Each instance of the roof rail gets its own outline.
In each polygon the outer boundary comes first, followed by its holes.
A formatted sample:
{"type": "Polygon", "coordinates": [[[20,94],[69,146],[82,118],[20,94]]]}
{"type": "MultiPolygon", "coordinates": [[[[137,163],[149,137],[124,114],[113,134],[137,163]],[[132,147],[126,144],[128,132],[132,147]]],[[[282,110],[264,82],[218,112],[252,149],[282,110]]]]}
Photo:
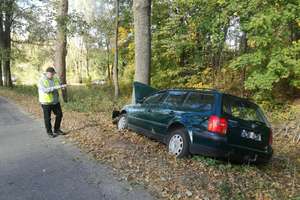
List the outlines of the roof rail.
{"type": "Polygon", "coordinates": [[[170,88],[167,90],[197,90],[195,91],[199,90],[204,91],[208,91],[219,92],[219,90],[218,89],[206,88],[193,88],[181,87],[183,88],[177,87],[179,88],[170,88]]]}

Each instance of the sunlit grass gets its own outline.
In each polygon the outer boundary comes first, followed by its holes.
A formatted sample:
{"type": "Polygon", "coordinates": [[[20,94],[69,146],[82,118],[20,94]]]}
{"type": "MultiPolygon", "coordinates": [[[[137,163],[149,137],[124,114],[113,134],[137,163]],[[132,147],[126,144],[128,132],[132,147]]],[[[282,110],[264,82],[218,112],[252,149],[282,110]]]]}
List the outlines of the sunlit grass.
{"type": "Polygon", "coordinates": [[[93,86],[89,87],[85,86],[73,86],[68,88],[68,103],[64,103],[65,108],[68,109],[81,112],[110,112],[114,109],[118,109],[130,101],[131,92],[128,91],[128,88],[124,88],[124,89],[120,96],[117,100],[114,98],[114,94],[113,87],[106,85],[102,86],[93,86]],[[126,91],[128,92],[123,92],[126,91]]]}
{"type": "MultiPolygon", "coordinates": [[[[93,85],[89,86],[81,85],[79,86],[69,86],[67,91],[68,95],[68,102],[64,103],[61,99],[64,109],[80,112],[104,112],[110,114],[113,109],[119,109],[123,106],[131,101],[131,87],[126,85],[120,85],[121,91],[121,96],[117,99],[114,98],[114,90],[113,86],[109,85],[93,85]]],[[[1,90],[7,91],[13,91],[19,95],[23,95],[32,96],[36,98],[38,97],[38,90],[36,85],[17,85],[10,89],[2,87],[1,90]]]]}

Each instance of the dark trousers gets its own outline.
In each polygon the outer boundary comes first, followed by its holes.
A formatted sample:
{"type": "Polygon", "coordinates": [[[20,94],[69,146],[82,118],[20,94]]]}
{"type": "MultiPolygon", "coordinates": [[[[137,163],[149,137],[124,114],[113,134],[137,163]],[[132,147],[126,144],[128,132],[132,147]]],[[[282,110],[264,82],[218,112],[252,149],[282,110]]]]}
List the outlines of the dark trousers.
{"type": "Polygon", "coordinates": [[[42,105],[42,107],[44,115],[45,129],[46,127],[47,132],[52,132],[51,117],[51,112],[52,112],[56,115],[54,127],[54,130],[59,130],[60,128],[61,123],[63,115],[62,112],[61,108],[60,103],[56,103],[58,104],[50,105],[42,105]]]}

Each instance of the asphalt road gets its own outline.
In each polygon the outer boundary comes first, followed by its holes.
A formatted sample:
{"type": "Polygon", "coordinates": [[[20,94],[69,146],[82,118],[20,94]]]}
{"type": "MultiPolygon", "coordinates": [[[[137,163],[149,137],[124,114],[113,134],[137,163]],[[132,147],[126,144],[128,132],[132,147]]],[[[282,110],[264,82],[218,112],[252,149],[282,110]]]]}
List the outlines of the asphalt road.
{"type": "Polygon", "coordinates": [[[153,199],[149,193],[139,186],[132,187],[126,182],[119,182],[110,168],[93,160],[71,144],[65,143],[63,137],[59,137],[52,139],[47,137],[41,120],[35,120],[5,99],[0,96],[0,200],[95,200],[99,199],[124,200],[141,200],[153,199]]]}

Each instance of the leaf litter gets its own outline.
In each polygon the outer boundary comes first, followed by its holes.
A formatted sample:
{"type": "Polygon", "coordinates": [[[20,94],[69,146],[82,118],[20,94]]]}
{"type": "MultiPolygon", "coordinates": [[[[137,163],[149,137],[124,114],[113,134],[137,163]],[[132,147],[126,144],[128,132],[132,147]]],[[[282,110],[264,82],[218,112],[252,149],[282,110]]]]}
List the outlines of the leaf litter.
{"type": "MultiPolygon", "coordinates": [[[[120,180],[125,180],[133,185],[137,184],[146,187],[157,199],[201,199],[205,200],[216,199],[254,199],[258,200],[277,199],[299,199],[300,195],[299,171],[300,163],[299,157],[300,153],[299,146],[290,144],[282,138],[275,138],[273,146],[274,148],[274,158],[267,166],[243,165],[237,165],[226,162],[199,156],[195,156],[185,159],[177,159],[169,155],[164,145],[138,134],[128,131],[119,132],[112,123],[108,113],[83,113],[72,111],[64,110],[63,128],[67,131],[66,140],[75,144],[83,150],[92,155],[95,159],[112,167],[116,172],[120,180]]],[[[41,110],[35,98],[10,92],[8,93],[0,94],[11,99],[36,117],[41,118],[41,110]]]]}

